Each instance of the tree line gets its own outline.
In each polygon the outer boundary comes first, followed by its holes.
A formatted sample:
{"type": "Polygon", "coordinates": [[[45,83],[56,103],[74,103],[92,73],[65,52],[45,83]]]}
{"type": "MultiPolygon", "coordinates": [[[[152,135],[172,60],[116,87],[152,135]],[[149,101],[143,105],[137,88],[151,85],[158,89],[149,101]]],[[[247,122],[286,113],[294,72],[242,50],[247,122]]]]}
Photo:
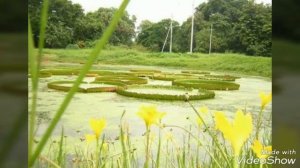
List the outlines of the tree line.
{"type": "MultiPolygon", "coordinates": [[[[212,25],[212,52],[228,52],[243,53],[249,55],[271,56],[272,18],[272,5],[258,4],[251,0],[209,0],[207,3],[203,3],[196,7],[194,14],[194,22],[193,51],[207,53],[209,49],[210,33],[212,25]]],[[[91,47],[95,44],[95,40],[99,38],[109,23],[116,8],[100,8],[94,12],[85,13],[79,4],[74,4],[68,0],[50,0],[49,13],[46,37],[46,47],[51,48],[78,48],[91,47]]],[[[158,52],[162,50],[168,32],[170,27],[171,19],[164,19],[156,23],[146,20],[142,21],[135,32],[136,16],[130,16],[126,11],[119,24],[110,41],[111,45],[130,45],[134,44],[141,45],[152,51],[158,52]]],[[[172,20],[173,29],[172,52],[188,52],[190,48],[192,18],[190,17],[180,25],[177,21],[172,20]]],[[[38,39],[39,23],[41,4],[41,0],[29,0],[29,15],[31,20],[35,43],[38,39]]],[[[170,40],[166,40],[165,51],[169,51],[169,46],[170,40]]]]}

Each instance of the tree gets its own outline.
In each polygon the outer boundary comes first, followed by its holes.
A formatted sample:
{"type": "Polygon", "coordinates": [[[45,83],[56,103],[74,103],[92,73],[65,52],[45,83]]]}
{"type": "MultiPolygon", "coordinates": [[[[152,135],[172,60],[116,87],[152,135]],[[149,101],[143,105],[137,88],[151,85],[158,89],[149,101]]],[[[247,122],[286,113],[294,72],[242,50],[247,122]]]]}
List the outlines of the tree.
{"type": "MultiPolygon", "coordinates": [[[[137,37],[137,43],[149,48],[154,51],[161,51],[162,48],[169,29],[170,28],[171,20],[169,19],[165,19],[157,23],[152,24],[151,22],[147,21],[143,21],[139,28],[140,28],[140,31],[137,37]]],[[[178,30],[179,23],[175,21],[172,21],[173,27],[173,35],[177,34],[178,30]]],[[[166,50],[170,49],[169,48],[169,39],[168,42],[166,44],[166,50]]],[[[175,51],[176,49],[176,44],[174,47],[175,51]]]]}
{"type": "MultiPolygon", "coordinates": [[[[45,47],[65,47],[64,45],[68,42],[74,42],[73,36],[74,34],[74,29],[78,20],[80,20],[84,15],[82,7],[78,4],[74,4],[70,1],[66,0],[50,0],[49,3],[48,20],[46,34],[46,39],[45,47]],[[64,41],[57,41],[61,39],[61,38],[57,36],[62,34],[65,39],[62,39],[64,41]]],[[[29,15],[31,20],[34,39],[36,45],[39,37],[40,17],[41,10],[42,0],[29,0],[29,15]]]]}
{"type": "Polygon", "coordinates": [[[272,32],[272,28],[270,20],[271,20],[271,8],[270,6],[266,6],[262,4],[256,4],[252,2],[249,2],[248,4],[244,6],[243,15],[240,17],[238,25],[237,23],[235,29],[239,35],[238,39],[244,47],[245,49],[244,53],[251,55],[255,55],[270,56],[271,54],[271,48],[272,44],[271,42],[272,32]]]}
{"type": "MultiPolygon", "coordinates": [[[[97,11],[84,14],[81,5],[77,4],[73,4],[70,0],[53,0],[49,1],[49,5],[48,20],[46,34],[46,39],[45,47],[65,48],[69,44],[79,43],[83,43],[86,41],[94,41],[100,37],[106,28],[109,24],[116,10],[115,8],[99,8],[97,11]]],[[[110,40],[110,44],[116,45],[123,44],[128,45],[132,44],[132,40],[135,36],[135,26],[136,16],[130,17],[126,11],[118,24],[118,25],[110,40]]],[[[40,15],[42,0],[29,0],[29,15],[31,20],[34,37],[34,39],[36,45],[39,37],[40,15]]]]}

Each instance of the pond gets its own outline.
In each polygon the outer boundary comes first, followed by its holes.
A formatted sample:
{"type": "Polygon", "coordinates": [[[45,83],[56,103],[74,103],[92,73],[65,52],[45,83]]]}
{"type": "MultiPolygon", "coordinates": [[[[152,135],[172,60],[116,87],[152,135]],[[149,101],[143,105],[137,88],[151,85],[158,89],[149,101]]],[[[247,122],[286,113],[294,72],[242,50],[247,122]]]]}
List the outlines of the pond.
{"type": "MultiPolygon", "coordinates": [[[[166,124],[170,124],[185,127],[195,123],[196,116],[189,104],[183,101],[159,101],[125,97],[112,92],[104,92],[102,93],[76,93],[68,108],[67,108],[53,134],[53,138],[58,138],[61,132],[61,128],[63,127],[69,143],[76,144],[82,143],[79,138],[91,132],[89,125],[89,119],[104,117],[107,121],[107,126],[104,131],[105,134],[108,139],[115,139],[119,134],[119,128],[120,118],[124,110],[126,111],[125,120],[129,125],[130,133],[133,138],[140,139],[145,131],[144,123],[137,115],[140,106],[149,104],[157,106],[159,110],[167,113],[162,122],[166,124]]],[[[255,118],[259,111],[260,107],[259,91],[263,91],[268,93],[271,92],[271,80],[259,77],[243,76],[235,81],[240,85],[240,89],[232,91],[215,91],[215,99],[192,101],[191,103],[197,108],[206,105],[211,112],[218,111],[224,111],[228,117],[232,117],[237,109],[243,109],[250,113],[255,118]]],[[[47,83],[52,81],[61,80],[74,80],[77,76],[52,76],[52,77],[40,79],[38,94],[38,103],[37,112],[44,115],[39,115],[39,124],[36,137],[40,137],[44,132],[50,120],[53,116],[67,93],[50,89],[47,88],[47,83]]],[[[171,85],[171,81],[161,81],[148,79],[148,85],[171,85]]],[[[265,116],[266,121],[270,119],[271,105],[267,105],[265,116]]],[[[135,91],[147,93],[156,91],[150,89],[134,89],[135,91]]],[[[109,69],[127,70],[129,68],[115,67],[111,66],[109,69]]],[[[179,92],[167,90],[167,94],[176,94],[179,92]]],[[[180,70],[168,69],[163,69],[174,73],[180,70]]],[[[85,78],[85,81],[92,81],[91,78],[85,78]]],[[[155,92],[166,92],[164,89],[155,92]]],[[[271,129],[270,125],[267,129],[271,129]]]]}

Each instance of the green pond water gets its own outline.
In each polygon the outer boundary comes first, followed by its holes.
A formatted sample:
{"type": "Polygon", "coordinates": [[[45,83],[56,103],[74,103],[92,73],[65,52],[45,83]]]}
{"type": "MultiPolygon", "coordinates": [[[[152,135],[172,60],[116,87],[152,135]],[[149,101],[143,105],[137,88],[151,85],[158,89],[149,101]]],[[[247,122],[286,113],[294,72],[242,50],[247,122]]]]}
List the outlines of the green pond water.
{"type": "MultiPolygon", "coordinates": [[[[168,113],[162,121],[163,123],[187,127],[191,125],[196,125],[196,116],[189,104],[182,101],[160,101],[132,98],[119,95],[115,93],[105,93],[76,93],[69,106],[62,117],[53,133],[53,138],[58,138],[61,132],[62,125],[70,144],[74,145],[82,143],[79,138],[91,132],[89,125],[89,119],[102,117],[107,120],[107,126],[104,131],[107,139],[115,139],[119,133],[119,126],[120,118],[124,110],[126,111],[125,120],[128,123],[131,137],[136,140],[136,144],[143,144],[143,141],[139,141],[145,131],[144,122],[136,115],[141,105],[156,105],[160,111],[168,113]]],[[[237,109],[245,109],[252,114],[254,119],[258,113],[260,108],[259,91],[271,92],[271,82],[269,79],[247,76],[243,76],[235,81],[240,85],[240,89],[233,91],[215,91],[215,98],[206,100],[192,101],[192,104],[197,108],[205,105],[209,108],[211,112],[218,111],[223,111],[232,118],[237,109]]],[[[40,79],[38,94],[38,123],[37,138],[41,136],[47,127],[49,122],[53,116],[67,93],[47,88],[47,83],[52,81],[61,80],[74,80],[78,76],[52,76],[52,77],[40,79]]],[[[145,93],[162,93],[175,94],[182,93],[182,91],[143,89],[131,89],[134,91],[145,93]]],[[[170,81],[149,80],[148,85],[171,85],[170,81]]],[[[265,114],[265,120],[269,120],[272,105],[268,105],[265,114]]],[[[130,68],[123,66],[112,66],[106,69],[123,70],[127,70],[130,68]]],[[[163,68],[162,71],[176,72],[180,72],[180,70],[163,68]]],[[[92,82],[92,76],[84,80],[92,82]]],[[[174,129],[174,134],[182,132],[179,130],[174,129]]],[[[266,127],[271,130],[271,125],[266,127]]],[[[84,84],[87,85],[92,86],[92,84],[84,84]]],[[[183,136],[177,136],[179,139],[183,136]]],[[[31,94],[28,95],[30,100],[31,94]]],[[[139,150],[143,151],[143,147],[139,150]]],[[[29,82],[29,87],[32,85],[29,82]]]]}

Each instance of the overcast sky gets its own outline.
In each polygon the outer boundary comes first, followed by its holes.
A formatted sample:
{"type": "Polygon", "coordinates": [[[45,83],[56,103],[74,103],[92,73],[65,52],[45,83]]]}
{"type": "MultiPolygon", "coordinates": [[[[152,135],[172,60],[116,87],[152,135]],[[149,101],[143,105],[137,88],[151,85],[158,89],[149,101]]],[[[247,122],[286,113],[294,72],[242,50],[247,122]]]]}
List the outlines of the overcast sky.
{"type": "MultiPolygon", "coordinates": [[[[192,5],[194,1],[195,7],[207,0],[135,0],[131,0],[127,8],[128,14],[137,16],[137,25],[143,20],[149,20],[153,22],[157,22],[163,19],[173,17],[173,19],[181,23],[191,16],[192,12],[192,5]]],[[[89,12],[97,10],[100,7],[118,7],[123,0],[71,0],[72,2],[81,4],[85,12],[89,12]]],[[[271,3],[272,0],[255,0],[258,2],[271,3]]]]}

